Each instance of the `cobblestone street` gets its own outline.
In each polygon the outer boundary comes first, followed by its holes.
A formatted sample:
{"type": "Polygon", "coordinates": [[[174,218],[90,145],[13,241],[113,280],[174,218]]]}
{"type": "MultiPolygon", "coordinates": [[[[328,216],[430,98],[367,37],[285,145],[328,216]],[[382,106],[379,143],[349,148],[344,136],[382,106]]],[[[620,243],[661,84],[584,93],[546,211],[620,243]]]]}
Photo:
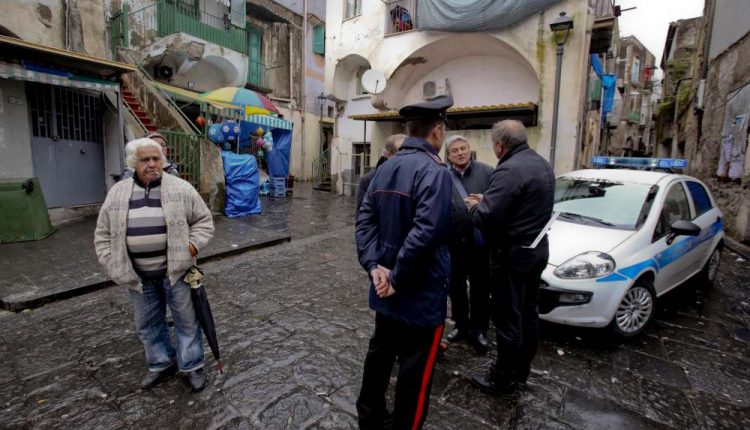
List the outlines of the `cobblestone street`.
{"type": "MultiPolygon", "coordinates": [[[[212,357],[206,360],[210,370],[209,388],[194,395],[180,375],[146,393],[137,388],[146,369],[142,347],[135,335],[128,293],[117,286],[24,312],[0,314],[0,360],[5,367],[0,374],[0,427],[8,429],[35,428],[158,429],[162,428],[239,429],[356,428],[356,400],[367,343],[373,328],[373,316],[367,307],[367,277],[357,262],[353,234],[353,199],[307,190],[288,200],[286,210],[277,206],[263,216],[288,226],[292,242],[204,264],[206,282],[219,333],[225,372],[218,374],[212,357]]],[[[686,285],[662,299],[656,321],[641,338],[623,344],[599,330],[581,330],[544,324],[542,338],[529,386],[512,398],[493,398],[480,393],[467,382],[469,374],[484,370],[494,355],[476,356],[467,345],[453,345],[438,361],[426,429],[624,428],[721,429],[750,428],[750,276],[750,263],[725,249],[719,281],[714,287],[686,285]]]]}

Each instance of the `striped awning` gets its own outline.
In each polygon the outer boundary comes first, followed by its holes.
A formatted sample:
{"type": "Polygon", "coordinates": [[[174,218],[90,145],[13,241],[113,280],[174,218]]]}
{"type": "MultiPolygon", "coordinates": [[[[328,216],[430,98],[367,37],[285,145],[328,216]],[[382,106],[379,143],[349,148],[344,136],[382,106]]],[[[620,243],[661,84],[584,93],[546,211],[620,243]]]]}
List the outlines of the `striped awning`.
{"type": "Polygon", "coordinates": [[[56,71],[48,73],[41,70],[34,70],[28,69],[21,65],[8,63],[0,61],[0,77],[8,79],[14,79],[67,87],[102,91],[106,90],[119,92],[120,86],[118,82],[110,81],[102,79],[77,75],[63,71],[56,71]]]}
{"type": "Polygon", "coordinates": [[[246,121],[271,128],[281,129],[288,130],[292,130],[293,123],[277,117],[265,115],[250,115],[245,118],[246,121]]]}

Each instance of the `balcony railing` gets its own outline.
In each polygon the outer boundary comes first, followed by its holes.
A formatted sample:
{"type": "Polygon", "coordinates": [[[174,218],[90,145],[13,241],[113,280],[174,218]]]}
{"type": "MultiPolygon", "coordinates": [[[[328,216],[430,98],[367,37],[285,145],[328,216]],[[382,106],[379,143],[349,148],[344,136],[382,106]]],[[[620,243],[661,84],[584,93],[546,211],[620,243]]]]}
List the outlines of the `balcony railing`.
{"type": "Polygon", "coordinates": [[[182,32],[203,40],[247,55],[247,37],[244,29],[232,24],[229,14],[222,17],[212,15],[196,7],[171,0],[161,0],[131,13],[127,4],[123,5],[123,9],[114,15],[111,21],[112,27],[112,40],[113,50],[120,47],[129,48],[144,48],[160,37],[182,32]]]}
{"type": "Polygon", "coordinates": [[[387,9],[385,33],[387,35],[394,34],[417,29],[417,0],[397,0],[395,1],[387,1],[386,4],[387,9]]]}
{"type": "Polygon", "coordinates": [[[272,69],[267,69],[265,63],[251,59],[248,61],[248,70],[247,83],[262,89],[272,89],[273,77],[272,69]]]}

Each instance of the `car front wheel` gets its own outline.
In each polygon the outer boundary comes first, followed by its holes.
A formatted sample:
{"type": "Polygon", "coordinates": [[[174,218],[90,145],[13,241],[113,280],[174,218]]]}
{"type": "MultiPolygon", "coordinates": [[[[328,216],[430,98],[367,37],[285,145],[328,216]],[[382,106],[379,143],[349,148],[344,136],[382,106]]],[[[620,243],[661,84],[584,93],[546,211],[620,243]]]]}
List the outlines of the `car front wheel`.
{"type": "Polygon", "coordinates": [[[628,291],[623,298],[617,309],[610,326],[614,333],[625,338],[633,337],[641,333],[652,319],[655,312],[656,298],[654,291],[653,284],[647,280],[639,279],[634,284],[628,291]]]}

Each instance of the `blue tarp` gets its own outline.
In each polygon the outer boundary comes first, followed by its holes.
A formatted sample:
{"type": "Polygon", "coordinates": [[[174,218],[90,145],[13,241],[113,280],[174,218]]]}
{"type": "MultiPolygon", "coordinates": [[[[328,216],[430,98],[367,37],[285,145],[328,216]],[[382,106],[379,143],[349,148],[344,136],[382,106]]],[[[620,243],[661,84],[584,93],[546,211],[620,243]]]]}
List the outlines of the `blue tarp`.
{"type": "Polygon", "coordinates": [[[225,212],[228,217],[240,217],[253,214],[257,214],[261,212],[261,203],[259,199],[259,173],[257,163],[254,156],[245,154],[237,154],[227,151],[221,152],[224,167],[226,194],[225,212]]]}
{"type": "Polygon", "coordinates": [[[603,93],[602,108],[602,122],[606,121],[607,114],[612,111],[613,105],[614,93],[617,79],[616,75],[608,74],[604,74],[603,67],[597,54],[591,54],[591,65],[595,72],[602,82],[603,93]]]}
{"type": "MultiPolygon", "coordinates": [[[[532,15],[548,8],[561,0],[419,0],[417,8],[417,23],[420,31],[428,30],[460,32],[476,32],[498,30],[515,24],[532,15]]],[[[403,7],[399,6],[399,17],[406,13],[413,17],[413,11],[405,11],[403,7]]]]}
{"type": "MultiPolygon", "coordinates": [[[[279,128],[272,128],[271,131],[273,138],[273,150],[265,154],[269,171],[269,175],[273,177],[287,177],[289,174],[289,169],[292,139],[292,131],[279,128]]],[[[242,135],[241,146],[255,143],[246,141],[253,132],[259,128],[267,129],[266,125],[245,121],[240,121],[241,129],[241,137],[242,135]]]]}

